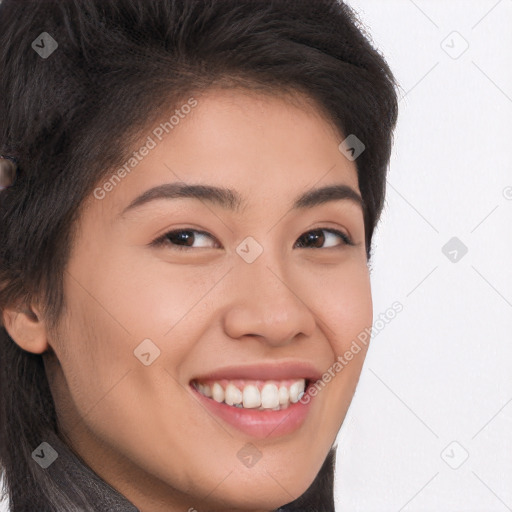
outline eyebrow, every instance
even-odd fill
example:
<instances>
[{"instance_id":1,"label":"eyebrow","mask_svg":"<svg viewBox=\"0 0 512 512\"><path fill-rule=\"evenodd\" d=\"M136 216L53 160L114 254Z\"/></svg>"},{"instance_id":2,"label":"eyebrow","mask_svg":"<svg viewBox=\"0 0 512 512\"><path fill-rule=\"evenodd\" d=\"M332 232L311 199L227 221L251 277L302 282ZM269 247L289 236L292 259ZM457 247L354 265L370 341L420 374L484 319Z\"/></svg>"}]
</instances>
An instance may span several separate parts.
<instances>
[{"instance_id":1,"label":"eyebrow","mask_svg":"<svg viewBox=\"0 0 512 512\"><path fill-rule=\"evenodd\" d=\"M245 203L239 193L231 189L206 185L193 185L177 182L157 186L146 191L134 199L118 216L122 217L126 213L148 203L156 200L167 199L189 198L203 200L231 211L239 211ZM292 209L297 210L307 209L333 201L350 201L358 205L364 212L365 206L361 195L348 185L338 184L310 190L297 198L293 204Z\"/></svg>"}]
</instances>

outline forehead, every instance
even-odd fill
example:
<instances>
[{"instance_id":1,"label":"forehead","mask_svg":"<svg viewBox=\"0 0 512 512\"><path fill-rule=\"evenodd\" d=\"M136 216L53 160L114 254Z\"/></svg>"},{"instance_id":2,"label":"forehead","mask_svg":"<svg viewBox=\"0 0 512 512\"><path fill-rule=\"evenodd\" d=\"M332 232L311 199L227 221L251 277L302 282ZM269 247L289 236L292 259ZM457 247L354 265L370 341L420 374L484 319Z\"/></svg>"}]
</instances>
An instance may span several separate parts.
<instances>
[{"instance_id":1,"label":"forehead","mask_svg":"<svg viewBox=\"0 0 512 512\"><path fill-rule=\"evenodd\" d=\"M109 211L111 215L118 215L143 192L162 184L177 183L222 187L236 191L242 205L257 204L264 208L270 202L280 203L287 202L316 185L345 184L358 191L357 169L355 163L345 158L338 148L342 137L311 100L299 95L278 97L245 90L223 89L208 91L191 96L196 106L177 112L180 107L163 113L160 119L145 129L122 165L105 176L98 185L108 191L100 201L92 199L92 207L99 207L104 215ZM174 114L172 128L169 121ZM194 104L188 99L183 104Z\"/></svg>"}]
</instances>

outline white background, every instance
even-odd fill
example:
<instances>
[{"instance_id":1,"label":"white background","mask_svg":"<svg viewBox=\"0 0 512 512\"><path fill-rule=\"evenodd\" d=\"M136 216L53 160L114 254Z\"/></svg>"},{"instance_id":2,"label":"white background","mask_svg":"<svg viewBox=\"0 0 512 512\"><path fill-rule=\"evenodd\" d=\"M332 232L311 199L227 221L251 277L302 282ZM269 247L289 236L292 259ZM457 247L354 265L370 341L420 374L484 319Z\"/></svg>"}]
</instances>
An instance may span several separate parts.
<instances>
[{"instance_id":1,"label":"white background","mask_svg":"<svg viewBox=\"0 0 512 512\"><path fill-rule=\"evenodd\" d=\"M375 318L398 300L405 309L373 338L354 401L338 437L336 492L337 512L503 512L512 509L512 339L512 199L512 155L512 0L350 0L380 51L384 54L402 86L399 122L389 178L386 209L375 239L372 276ZM455 264L443 254L442 247L455 236L469 249ZM468 43L470 48L457 58L460 53Z\"/></svg>"},{"instance_id":2,"label":"white background","mask_svg":"<svg viewBox=\"0 0 512 512\"><path fill-rule=\"evenodd\" d=\"M512 193L512 135L512 0L349 0L401 83L400 117L388 183L387 206L375 240L372 278L375 319L397 299L405 309L373 338L355 398L338 438L336 490L337 512L459 512L500 512L512 509L512 201L505 198L504 189ZM440 249L453 237L457 237L469 248L466 255L453 264ZM441 46L456 57L465 47L456 30L470 46L457 60L449 56ZM462 462L465 451L470 455L458 469L451 469Z\"/></svg>"}]
</instances>

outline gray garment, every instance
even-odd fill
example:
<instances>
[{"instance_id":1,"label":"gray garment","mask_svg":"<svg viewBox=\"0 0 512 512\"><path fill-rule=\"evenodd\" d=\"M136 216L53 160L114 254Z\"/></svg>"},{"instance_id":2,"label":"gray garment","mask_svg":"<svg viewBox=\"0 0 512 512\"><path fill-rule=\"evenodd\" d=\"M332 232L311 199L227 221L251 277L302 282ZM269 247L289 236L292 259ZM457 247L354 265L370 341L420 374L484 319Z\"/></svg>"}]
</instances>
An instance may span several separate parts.
<instances>
[{"instance_id":1,"label":"gray garment","mask_svg":"<svg viewBox=\"0 0 512 512\"><path fill-rule=\"evenodd\" d=\"M51 440L47 441L58 454L57 459L45 470L55 485L59 503L63 512L140 512L132 503L100 477L56 435ZM79 507L74 504L81 503Z\"/></svg>"},{"instance_id":2,"label":"gray garment","mask_svg":"<svg viewBox=\"0 0 512 512\"><path fill-rule=\"evenodd\" d=\"M45 469L41 469L47 477L47 491L52 495L47 497L54 506L51 510L56 510L64 512L141 512L129 500L107 483L98 475L65 443L56 434L52 433L48 437L46 441L58 454L57 458ZM334 465L334 452L332 449L315 481L305 494L295 501L278 509L273 512L334 512L332 474L328 469ZM46 512L41 509L36 512Z\"/></svg>"}]
</instances>

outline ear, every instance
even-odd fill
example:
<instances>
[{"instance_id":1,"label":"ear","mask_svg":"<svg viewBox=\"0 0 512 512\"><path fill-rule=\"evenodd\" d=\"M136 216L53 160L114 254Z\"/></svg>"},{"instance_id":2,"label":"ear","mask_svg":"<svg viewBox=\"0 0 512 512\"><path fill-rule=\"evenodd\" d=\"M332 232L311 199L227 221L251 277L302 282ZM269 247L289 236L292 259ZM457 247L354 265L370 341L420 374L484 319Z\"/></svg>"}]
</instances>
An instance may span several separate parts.
<instances>
[{"instance_id":1,"label":"ear","mask_svg":"<svg viewBox=\"0 0 512 512\"><path fill-rule=\"evenodd\" d=\"M21 310L5 308L2 313L3 324L9 335L19 347L31 353L40 354L44 352L49 348L46 325L40 312L36 306L29 306L31 307Z\"/></svg>"}]
</instances>

